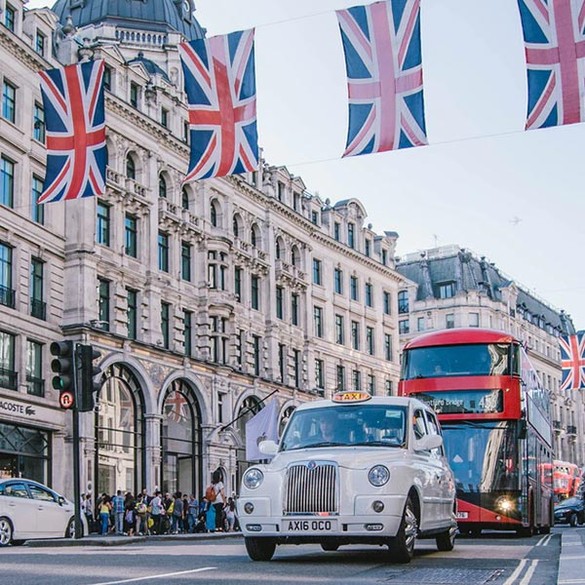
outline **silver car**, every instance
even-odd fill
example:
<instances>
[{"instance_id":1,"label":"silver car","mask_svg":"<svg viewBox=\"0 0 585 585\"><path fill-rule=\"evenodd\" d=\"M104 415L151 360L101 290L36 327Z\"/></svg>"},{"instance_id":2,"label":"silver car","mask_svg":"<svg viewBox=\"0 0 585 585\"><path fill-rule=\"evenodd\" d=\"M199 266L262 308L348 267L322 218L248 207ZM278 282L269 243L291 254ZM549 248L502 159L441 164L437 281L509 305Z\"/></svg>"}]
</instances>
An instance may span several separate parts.
<instances>
[{"instance_id":1,"label":"silver car","mask_svg":"<svg viewBox=\"0 0 585 585\"><path fill-rule=\"evenodd\" d=\"M335 395L332 400L322 400L303 404L294 411L277 446L272 440L260 443L260 451L272 459L271 463L251 467L244 474L238 502L238 512L248 554L252 560L266 561L271 559L278 544L318 543L325 551L332 551L345 544L364 544L387 545L390 551L389 560L406 563L412 559L416 538L435 538L439 550L448 551L453 548L456 531L456 505L454 477L443 452L441 431L435 413L418 399L403 397L373 397L363 392L346 392Z\"/></svg>"},{"instance_id":2,"label":"silver car","mask_svg":"<svg viewBox=\"0 0 585 585\"><path fill-rule=\"evenodd\" d=\"M72 537L74 533L74 504L61 495L46 486L32 480L17 478L0 479L0 548L12 544L20 544L26 540L33 539L64 537ZM82 518L83 531L87 534L87 526L84 518Z\"/></svg>"}]
</instances>

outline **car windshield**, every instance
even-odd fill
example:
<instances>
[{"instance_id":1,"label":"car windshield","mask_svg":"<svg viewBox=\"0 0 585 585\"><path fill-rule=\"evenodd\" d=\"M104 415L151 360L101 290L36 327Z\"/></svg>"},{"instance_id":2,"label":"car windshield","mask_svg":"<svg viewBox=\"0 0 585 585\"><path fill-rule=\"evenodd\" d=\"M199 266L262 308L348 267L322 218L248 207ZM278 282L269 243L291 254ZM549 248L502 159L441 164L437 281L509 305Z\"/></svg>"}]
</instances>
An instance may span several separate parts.
<instances>
[{"instance_id":1,"label":"car windshield","mask_svg":"<svg viewBox=\"0 0 585 585\"><path fill-rule=\"evenodd\" d=\"M400 406L378 405L368 405L360 404L298 410L294 412L290 422L287 426L280 445L280 451L310 448L346 446L367 446L400 447L405 445L406 408Z\"/></svg>"}]
</instances>

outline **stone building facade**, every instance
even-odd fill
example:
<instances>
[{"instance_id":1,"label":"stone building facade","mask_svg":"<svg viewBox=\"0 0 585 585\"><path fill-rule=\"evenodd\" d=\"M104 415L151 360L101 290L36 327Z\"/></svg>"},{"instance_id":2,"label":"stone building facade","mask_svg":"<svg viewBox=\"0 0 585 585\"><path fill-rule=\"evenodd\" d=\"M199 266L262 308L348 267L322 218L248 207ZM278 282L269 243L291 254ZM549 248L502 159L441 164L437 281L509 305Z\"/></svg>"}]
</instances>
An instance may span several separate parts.
<instances>
[{"instance_id":1,"label":"stone building facade","mask_svg":"<svg viewBox=\"0 0 585 585\"><path fill-rule=\"evenodd\" d=\"M582 439L585 428L585 404L582 391L560 391L561 374L558 336L576 332L569 315L553 308L500 271L494 264L458 246L444 246L402 256L397 264L397 270L406 278L405 285L398 291L398 326L401 346L419 333L429 330L462 327L483 327L497 329L511 333L523 342L529 356L544 385L551 392L556 457L583 466L585 462L585 445Z\"/></svg>"},{"instance_id":2,"label":"stone building facade","mask_svg":"<svg viewBox=\"0 0 585 585\"><path fill-rule=\"evenodd\" d=\"M309 193L301 178L262 160L257 172L182 185L189 157L187 117L177 45L205 33L192 14L193 3L159 0L114 3L97 0L58 0L52 9L27 10L23 0L0 0L0 46L2 101L0 121L0 476L21 475L38 479L69 495L73 493L71 413L58 408L58 393L51 386L49 343L64 339L92 345L101 351L102 383L97 411L81 414L81 491L177 489L201 495L213 469L222 468L228 492L235 491L245 466L245 424L269 397L277 399L281 424L300 402L341 389L361 389L379 395L393 392L399 376L397 296L402 277L395 269L396 232L377 234L366 224L366 210L355 198L333 204ZM44 116L37 71L89 58L103 59L106 65L107 185L105 196L38 206L46 161ZM133 19L128 6L140 5L140 20Z\"/></svg>"}]
</instances>

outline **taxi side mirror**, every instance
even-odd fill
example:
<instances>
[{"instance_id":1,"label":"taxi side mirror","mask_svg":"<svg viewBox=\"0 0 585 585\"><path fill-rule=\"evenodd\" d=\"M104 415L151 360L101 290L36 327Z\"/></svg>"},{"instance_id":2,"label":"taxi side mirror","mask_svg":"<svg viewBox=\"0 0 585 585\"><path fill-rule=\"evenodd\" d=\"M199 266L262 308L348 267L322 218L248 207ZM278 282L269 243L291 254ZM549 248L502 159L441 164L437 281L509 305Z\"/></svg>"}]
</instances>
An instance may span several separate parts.
<instances>
[{"instance_id":1,"label":"taxi side mirror","mask_svg":"<svg viewBox=\"0 0 585 585\"><path fill-rule=\"evenodd\" d=\"M415 442L414 450L418 452L419 451L429 451L442 446L443 442L442 436L434 434L432 435L425 435L420 439Z\"/></svg>"},{"instance_id":2,"label":"taxi side mirror","mask_svg":"<svg viewBox=\"0 0 585 585\"><path fill-rule=\"evenodd\" d=\"M258 446L259 451L263 454L271 457L275 455L278 450L278 446L276 442L272 440L266 440L261 442Z\"/></svg>"}]
</instances>

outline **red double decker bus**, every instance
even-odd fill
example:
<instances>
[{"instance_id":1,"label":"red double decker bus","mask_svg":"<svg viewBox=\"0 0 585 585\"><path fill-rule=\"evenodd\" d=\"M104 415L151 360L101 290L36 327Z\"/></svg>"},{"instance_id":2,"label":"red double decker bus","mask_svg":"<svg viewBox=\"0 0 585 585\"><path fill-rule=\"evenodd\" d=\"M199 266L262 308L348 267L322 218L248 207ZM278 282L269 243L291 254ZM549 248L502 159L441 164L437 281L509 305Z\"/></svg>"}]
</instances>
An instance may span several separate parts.
<instances>
[{"instance_id":1,"label":"red double decker bus","mask_svg":"<svg viewBox=\"0 0 585 585\"><path fill-rule=\"evenodd\" d=\"M412 395L432 405L441 422L448 459L456 477L459 530L464 533L478 534L483 529L516 530L519 535L530 535L536 532L549 533L554 522L552 481L553 451L549 393L542 386L519 340L507 333L493 330L471 328L445 330L421 335L406 344L403 351L399 395Z\"/></svg>"}]
</instances>

